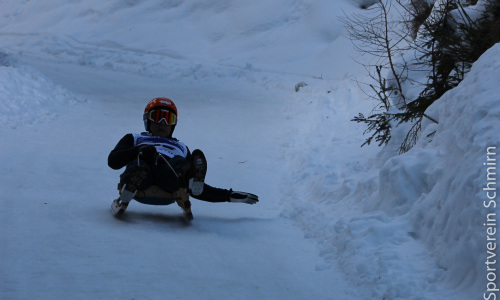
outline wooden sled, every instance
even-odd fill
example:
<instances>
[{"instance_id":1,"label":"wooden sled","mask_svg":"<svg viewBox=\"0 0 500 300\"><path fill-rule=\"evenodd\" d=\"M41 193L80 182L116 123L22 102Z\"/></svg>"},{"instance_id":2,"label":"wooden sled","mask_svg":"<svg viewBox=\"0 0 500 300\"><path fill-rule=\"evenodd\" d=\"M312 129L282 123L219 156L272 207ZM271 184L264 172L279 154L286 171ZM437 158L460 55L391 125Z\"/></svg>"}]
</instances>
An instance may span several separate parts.
<instances>
[{"instance_id":1,"label":"wooden sled","mask_svg":"<svg viewBox=\"0 0 500 300\"><path fill-rule=\"evenodd\" d=\"M154 185L142 191L137 191L133 199L143 204L150 205L169 205L175 202L183 210L185 218L189 221L193 220L193 215L191 211L191 203L189 199L189 193L185 188L181 188L175 192L171 193L165 191L159 187ZM114 200L111 206L111 211L114 216L119 216L123 214L127 208L129 203L124 203L120 201L120 197L119 199ZM119 183L118 188L121 196L121 186Z\"/></svg>"}]
</instances>

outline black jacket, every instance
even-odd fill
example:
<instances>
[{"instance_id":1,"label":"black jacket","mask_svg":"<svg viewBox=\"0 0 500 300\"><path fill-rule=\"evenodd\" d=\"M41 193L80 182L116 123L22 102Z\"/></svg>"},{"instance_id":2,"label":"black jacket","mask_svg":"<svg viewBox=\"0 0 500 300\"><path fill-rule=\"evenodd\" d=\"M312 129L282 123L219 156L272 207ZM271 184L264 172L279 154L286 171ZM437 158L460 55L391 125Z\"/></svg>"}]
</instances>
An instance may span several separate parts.
<instances>
[{"instance_id":1,"label":"black jacket","mask_svg":"<svg viewBox=\"0 0 500 300\"><path fill-rule=\"evenodd\" d=\"M136 159L139 153L138 147L134 146L134 136L131 134L127 134L119 141L115 147L110 153L108 157L108 166L113 169L116 170L123 168L133 160ZM231 190L216 188L206 184L204 184L203 193L198 196L191 196L199 200L210 202L229 202L230 198ZM191 154L188 149L188 153L187 158L189 161Z\"/></svg>"}]
</instances>

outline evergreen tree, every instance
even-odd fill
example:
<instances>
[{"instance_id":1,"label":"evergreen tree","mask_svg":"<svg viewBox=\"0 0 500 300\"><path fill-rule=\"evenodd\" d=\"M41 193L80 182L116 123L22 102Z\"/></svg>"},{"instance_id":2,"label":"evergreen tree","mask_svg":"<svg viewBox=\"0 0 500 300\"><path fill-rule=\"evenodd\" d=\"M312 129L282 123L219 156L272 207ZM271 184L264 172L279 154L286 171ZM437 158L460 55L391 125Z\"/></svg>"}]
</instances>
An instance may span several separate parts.
<instances>
[{"instance_id":1,"label":"evergreen tree","mask_svg":"<svg viewBox=\"0 0 500 300\"><path fill-rule=\"evenodd\" d=\"M428 6L425 0L410 0L409 5L403 5L401 1L396 1L406 12L411 18L405 22L412 25L406 27L407 31L396 36L412 36L416 39L411 43L412 49L415 53L415 59L408 64L411 71L427 72L427 81L422 84L422 91L416 99L407 99L400 84L395 87L387 84L388 80L381 71L382 66L375 66L378 77L370 76L378 81L379 85L378 89L371 86L376 95L384 105L385 111L378 110L366 118L362 113L352 119L353 121L365 123L367 127L365 133L371 132L371 136L361 146L368 144L374 140L378 142L379 146L387 143L391 138L391 128L405 122L412 122L410 129L401 144L400 152L406 152L417 143L423 117L438 122L425 114L426 109L446 92L455 87L460 83L475 61L489 48L500 40L500 0L485 0L483 8L478 4L476 9L480 9L482 13L480 17L476 19L471 18L468 12L472 4L465 8L459 0L436 0L433 6ZM356 33L359 24L351 20L350 33L356 37L369 39L370 35ZM394 72L394 59L389 59L392 70L390 77L396 77L395 82L400 83L410 79L401 77L401 73ZM404 103L391 110L387 103L402 103L390 100L395 96L405 99ZM379 28L379 23L365 25L360 28ZM393 55L389 48L383 55ZM415 31L417 25L419 29Z\"/></svg>"}]
</instances>

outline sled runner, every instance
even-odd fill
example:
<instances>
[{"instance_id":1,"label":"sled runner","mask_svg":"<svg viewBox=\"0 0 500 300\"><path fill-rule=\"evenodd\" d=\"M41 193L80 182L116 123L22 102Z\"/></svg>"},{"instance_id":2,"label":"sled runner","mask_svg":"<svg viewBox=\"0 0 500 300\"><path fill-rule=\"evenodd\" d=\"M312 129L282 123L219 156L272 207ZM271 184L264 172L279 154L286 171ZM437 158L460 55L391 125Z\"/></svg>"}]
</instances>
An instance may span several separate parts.
<instances>
[{"instance_id":1,"label":"sled runner","mask_svg":"<svg viewBox=\"0 0 500 300\"><path fill-rule=\"evenodd\" d=\"M165 191L159 187L154 185L143 191L137 191L133 193L127 190L119 184L118 189L121 196L112 202L111 209L112 214L117 217L122 215L127 208L131 200L135 200L143 204L152 205L169 205L175 203L183 210L185 218L189 221L193 220L193 215L191 211L191 203L189 199L189 194L185 188L180 188L178 191L171 193Z\"/></svg>"}]
</instances>

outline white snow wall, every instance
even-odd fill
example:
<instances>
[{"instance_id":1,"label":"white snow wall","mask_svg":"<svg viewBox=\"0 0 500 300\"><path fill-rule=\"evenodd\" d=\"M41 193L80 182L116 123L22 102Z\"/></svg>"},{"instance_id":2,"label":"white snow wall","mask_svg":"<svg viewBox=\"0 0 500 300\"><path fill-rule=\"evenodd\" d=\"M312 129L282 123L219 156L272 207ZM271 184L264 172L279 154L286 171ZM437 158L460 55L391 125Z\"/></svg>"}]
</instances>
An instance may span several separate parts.
<instances>
[{"instance_id":1,"label":"white snow wall","mask_svg":"<svg viewBox=\"0 0 500 300\"><path fill-rule=\"evenodd\" d=\"M496 195L496 159L499 158L500 96L500 44L496 44L477 61L460 85L446 93L427 110L426 114L438 120L439 124L424 122L419 144L406 154L393 157L384 164L379 175L379 193L366 204L365 209L369 211L379 209L391 216L409 215L412 236L423 242L435 257L439 267L445 271L445 280L454 287L466 290L486 290L488 282L491 289L498 280L487 269L487 254L493 262L498 251L487 251L497 247L494 229L498 215ZM427 136L435 131L435 136ZM490 270L496 266L490 264Z\"/></svg>"}]
</instances>

